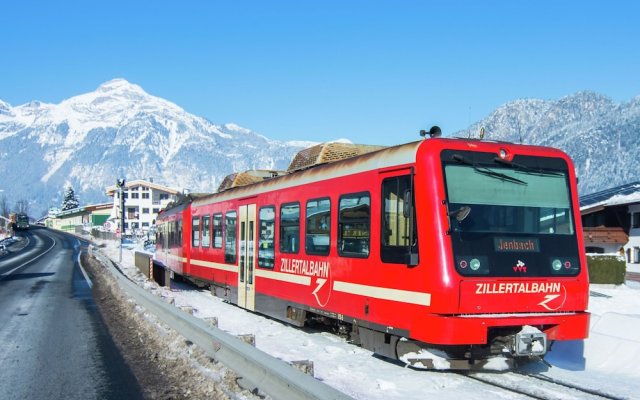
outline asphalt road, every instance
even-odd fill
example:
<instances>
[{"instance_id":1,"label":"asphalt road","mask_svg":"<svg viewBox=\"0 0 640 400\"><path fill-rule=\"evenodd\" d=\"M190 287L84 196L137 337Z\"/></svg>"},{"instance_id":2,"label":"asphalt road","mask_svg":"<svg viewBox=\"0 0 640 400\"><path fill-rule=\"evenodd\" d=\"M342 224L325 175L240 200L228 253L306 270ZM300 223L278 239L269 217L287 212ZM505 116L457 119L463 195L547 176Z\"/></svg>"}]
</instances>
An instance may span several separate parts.
<instances>
[{"instance_id":1,"label":"asphalt road","mask_svg":"<svg viewBox=\"0 0 640 400\"><path fill-rule=\"evenodd\" d=\"M35 228L19 234L23 239L10 247L10 253L0 257L0 396L3 400L16 399L142 399L142 392L132 373L112 340L92 298L90 286L78 264L80 248L87 244L75 238L53 231L41 228Z\"/></svg>"}]
</instances>

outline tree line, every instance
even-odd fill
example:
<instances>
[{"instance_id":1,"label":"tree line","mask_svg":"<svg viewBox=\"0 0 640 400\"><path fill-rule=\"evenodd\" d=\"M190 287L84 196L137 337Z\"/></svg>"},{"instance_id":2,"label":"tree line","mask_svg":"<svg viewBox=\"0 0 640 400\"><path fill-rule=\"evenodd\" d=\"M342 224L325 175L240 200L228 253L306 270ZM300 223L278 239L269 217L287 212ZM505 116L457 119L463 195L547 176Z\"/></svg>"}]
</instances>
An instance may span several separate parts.
<instances>
[{"instance_id":1,"label":"tree line","mask_svg":"<svg viewBox=\"0 0 640 400\"><path fill-rule=\"evenodd\" d=\"M0 215L4 217L8 217L10 213L14 212L18 214L27 214L28 216L29 210L29 201L22 199L16 202L13 208L10 208L7 198L4 195L0 197Z\"/></svg>"},{"instance_id":2,"label":"tree line","mask_svg":"<svg viewBox=\"0 0 640 400\"><path fill-rule=\"evenodd\" d=\"M0 198L0 216L7 218L12 213L29 215L29 201L25 199L18 200L14 205L12 209L9 205L9 202L4 194ZM64 211L79 207L79 201L77 196L71 186L67 186L65 189L61 206L61 210Z\"/></svg>"}]
</instances>

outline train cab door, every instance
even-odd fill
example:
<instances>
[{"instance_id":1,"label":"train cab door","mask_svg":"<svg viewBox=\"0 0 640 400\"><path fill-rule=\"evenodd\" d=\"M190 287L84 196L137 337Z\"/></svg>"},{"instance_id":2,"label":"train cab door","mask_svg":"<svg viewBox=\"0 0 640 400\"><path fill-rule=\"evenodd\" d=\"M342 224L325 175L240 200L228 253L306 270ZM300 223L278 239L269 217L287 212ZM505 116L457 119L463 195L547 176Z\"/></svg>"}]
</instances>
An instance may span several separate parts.
<instances>
[{"instance_id":1,"label":"train cab door","mask_svg":"<svg viewBox=\"0 0 640 400\"><path fill-rule=\"evenodd\" d=\"M256 204L240 205L239 214L239 241L240 245L239 254L238 295L238 305L252 311L255 309L255 293L254 276L255 260Z\"/></svg>"}]
</instances>

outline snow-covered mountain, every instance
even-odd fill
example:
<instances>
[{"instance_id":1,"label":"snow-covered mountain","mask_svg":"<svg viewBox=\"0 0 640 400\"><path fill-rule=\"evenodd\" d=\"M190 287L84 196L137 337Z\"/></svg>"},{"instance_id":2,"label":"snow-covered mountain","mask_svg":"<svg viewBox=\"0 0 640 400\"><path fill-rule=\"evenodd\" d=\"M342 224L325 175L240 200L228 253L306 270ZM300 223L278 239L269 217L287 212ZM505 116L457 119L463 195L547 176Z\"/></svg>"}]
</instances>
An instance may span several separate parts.
<instances>
[{"instance_id":1,"label":"snow-covered mountain","mask_svg":"<svg viewBox=\"0 0 640 400\"><path fill-rule=\"evenodd\" d=\"M51 206L59 206L65 185L71 184L80 198L81 204L105 201L104 189L120 177L131 179L149 179L171 187L208 192L215 191L224 176L234 171L250 169L286 169L296 151L313 143L305 142L285 143L271 140L235 124L216 125L203 118L190 114L175 104L147 93L139 86L122 79L115 79L101 85L96 91L70 98L58 104L48 104L35 101L14 108L0 100L0 195L5 194L11 207L19 199L29 199L31 214L39 214Z\"/></svg>"},{"instance_id":2,"label":"snow-covered mountain","mask_svg":"<svg viewBox=\"0 0 640 400\"><path fill-rule=\"evenodd\" d=\"M521 143L550 146L560 148L571 156L574 162L579 180L579 195L587 194L638 180L640 176L640 157L637 152L640 147L640 95L626 103L619 104L604 96L593 92L585 91L556 100L521 99L506 104L500 107L484 119L474 124L465 131L457 132L451 136L468 137L477 137L481 127L485 128L485 139L500 140Z\"/></svg>"},{"instance_id":3,"label":"snow-covered mountain","mask_svg":"<svg viewBox=\"0 0 640 400\"><path fill-rule=\"evenodd\" d=\"M83 204L105 201L104 188L113 184L117 178L149 179L168 186L206 192L214 191L226 174L247 169L285 169L295 152L314 143L300 141L287 143L270 140L250 130L234 124L216 125L203 118L190 114L175 104L147 93L139 86L122 79L116 79L100 85L96 91L70 98L58 104L48 104L35 101L14 107L0 99L0 196L6 196L9 207L21 200L29 200L32 215L40 215L50 206L60 206L65 185L71 184ZM452 136L476 137L481 126L486 130L485 138L560 147L574 159L580 181L580 193L585 194L636 180L640 174L640 166L636 152L640 145L640 96L627 103L619 104L604 96L591 92L581 92L558 100L518 99L500 107L486 118Z\"/></svg>"}]
</instances>

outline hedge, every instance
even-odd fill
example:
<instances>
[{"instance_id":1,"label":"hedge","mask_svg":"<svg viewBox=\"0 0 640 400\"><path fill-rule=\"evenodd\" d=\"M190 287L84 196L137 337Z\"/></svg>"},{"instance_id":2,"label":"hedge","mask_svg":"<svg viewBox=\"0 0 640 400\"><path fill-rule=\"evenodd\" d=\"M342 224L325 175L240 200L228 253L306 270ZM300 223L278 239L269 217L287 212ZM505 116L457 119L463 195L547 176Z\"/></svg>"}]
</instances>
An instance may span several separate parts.
<instances>
[{"instance_id":1,"label":"hedge","mask_svg":"<svg viewBox=\"0 0 640 400\"><path fill-rule=\"evenodd\" d=\"M605 284L622 284L625 282L626 264L624 260L617 256L594 256L588 255L587 258L589 277L590 283Z\"/></svg>"}]
</instances>

